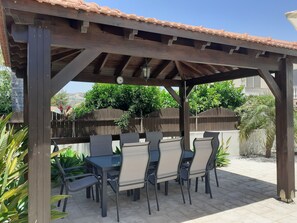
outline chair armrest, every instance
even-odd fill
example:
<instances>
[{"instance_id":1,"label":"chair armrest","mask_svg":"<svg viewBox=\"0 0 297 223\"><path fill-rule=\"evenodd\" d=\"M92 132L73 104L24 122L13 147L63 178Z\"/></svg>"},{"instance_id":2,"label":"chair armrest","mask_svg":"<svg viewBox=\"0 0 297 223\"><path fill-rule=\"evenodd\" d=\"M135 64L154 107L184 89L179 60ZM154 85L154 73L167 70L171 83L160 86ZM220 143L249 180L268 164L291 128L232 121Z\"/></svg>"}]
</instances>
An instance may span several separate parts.
<instances>
[{"instance_id":1,"label":"chair armrest","mask_svg":"<svg viewBox=\"0 0 297 223\"><path fill-rule=\"evenodd\" d=\"M86 173L88 174L83 174L72 176L65 177L65 180L68 180L80 178L91 176L93 176L97 178L99 180L98 176L95 176L97 175L90 173Z\"/></svg>"},{"instance_id":2,"label":"chair armrest","mask_svg":"<svg viewBox=\"0 0 297 223\"><path fill-rule=\"evenodd\" d=\"M79 169L87 169L86 166L76 166L74 167L64 168L64 170L65 172Z\"/></svg>"}]
</instances>

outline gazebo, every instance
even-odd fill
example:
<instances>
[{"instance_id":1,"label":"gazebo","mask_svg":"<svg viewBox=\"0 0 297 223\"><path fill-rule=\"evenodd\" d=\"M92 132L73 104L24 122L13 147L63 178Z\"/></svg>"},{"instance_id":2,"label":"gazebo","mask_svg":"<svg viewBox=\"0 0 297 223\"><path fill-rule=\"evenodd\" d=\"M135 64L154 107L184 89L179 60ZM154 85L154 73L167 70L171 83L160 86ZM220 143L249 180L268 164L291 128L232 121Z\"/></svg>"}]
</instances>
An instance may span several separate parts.
<instances>
[{"instance_id":1,"label":"gazebo","mask_svg":"<svg viewBox=\"0 0 297 223\"><path fill-rule=\"evenodd\" d=\"M11 67L18 77L24 79L25 122L29 125L29 222L41 222L46 223L50 221L50 196L51 192L50 175L50 140L51 136L50 121L50 98L70 81L76 81L106 83L119 83L139 85L164 86L180 105L180 135L184 137L186 148L189 144L189 108L187 97L195 85L258 75L265 80L276 99L276 139L277 161L277 197L289 203L295 197L293 122L293 63L297 61L297 43L275 40L268 38L258 37L187 25L127 14L91 3L86 3L81 0L2 0L0 4L1 29L0 36L2 49L6 65ZM141 72L145 66L151 69L149 77L144 77ZM179 95L175 93L172 87L179 87Z\"/></svg>"}]
</instances>

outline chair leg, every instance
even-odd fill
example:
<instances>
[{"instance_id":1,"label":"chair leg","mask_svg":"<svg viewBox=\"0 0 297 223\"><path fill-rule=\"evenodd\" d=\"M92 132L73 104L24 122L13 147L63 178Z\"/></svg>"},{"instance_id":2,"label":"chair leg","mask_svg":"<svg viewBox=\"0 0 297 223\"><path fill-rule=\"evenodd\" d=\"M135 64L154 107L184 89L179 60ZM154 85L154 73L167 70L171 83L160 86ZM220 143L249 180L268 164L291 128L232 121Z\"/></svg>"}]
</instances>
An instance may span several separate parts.
<instances>
[{"instance_id":1,"label":"chair leg","mask_svg":"<svg viewBox=\"0 0 297 223\"><path fill-rule=\"evenodd\" d=\"M184 205L185 204L185 200L183 190L183 184L181 183L182 181L181 176L179 179L180 183L180 187L183 200Z\"/></svg>"},{"instance_id":2,"label":"chair leg","mask_svg":"<svg viewBox=\"0 0 297 223\"><path fill-rule=\"evenodd\" d=\"M90 187L91 189L92 200L94 200L94 191L93 186Z\"/></svg>"},{"instance_id":3,"label":"chair leg","mask_svg":"<svg viewBox=\"0 0 297 223\"><path fill-rule=\"evenodd\" d=\"M219 184L217 174L216 167L215 165L214 170L215 176L217 187L219 187Z\"/></svg>"},{"instance_id":4,"label":"chair leg","mask_svg":"<svg viewBox=\"0 0 297 223\"><path fill-rule=\"evenodd\" d=\"M119 211L118 202L118 198L119 194L118 196L119 192L119 190L117 187L116 194L116 201L117 215L117 222L119 222Z\"/></svg>"},{"instance_id":5,"label":"chair leg","mask_svg":"<svg viewBox=\"0 0 297 223\"><path fill-rule=\"evenodd\" d=\"M66 208L68 199L67 197L64 199L63 212L67 211L66 210ZM66 186L65 191L66 193L64 194L68 195L68 189Z\"/></svg>"},{"instance_id":6,"label":"chair leg","mask_svg":"<svg viewBox=\"0 0 297 223\"><path fill-rule=\"evenodd\" d=\"M160 183L157 184L157 189L160 190Z\"/></svg>"},{"instance_id":7,"label":"chair leg","mask_svg":"<svg viewBox=\"0 0 297 223\"><path fill-rule=\"evenodd\" d=\"M196 192L198 192L198 177L196 177L195 191Z\"/></svg>"},{"instance_id":8,"label":"chair leg","mask_svg":"<svg viewBox=\"0 0 297 223\"><path fill-rule=\"evenodd\" d=\"M64 194L63 193L64 188L64 184L62 182L60 190L60 195ZM62 200L59 200L57 206L60 207L61 201Z\"/></svg>"},{"instance_id":9,"label":"chair leg","mask_svg":"<svg viewBox=\"0 0 297 223\"><path fill-rule=\"evenodd\" d=\"M157 192L157 185L156 181L154 185L155 189L155 195L157 206L157 211L159 211L159 206Z\"/></svg>"},{"instance_id":10,"label":"chair leg","mask_svg":"<svg viewBox=\"0 0 297 223\"><path fill-rule=\"evenodd\" d=\"M96 199L97 204L98 203L100 199L100 191L99 193L100 189L100 184L98 183L99 184L95 184Z\"/></svg>"},{"instance_id":11,"label":"chair leg","mask_svg":"<svg viewBox=\"0 0 297 223\"><path fill-rule=\"evenodd\" d=\"M189 199L190 205L192 204L191 199L190 191L191 181L189 178L187 181L187 187Z\"/></svg>"},{"instance_id":12,"label":"chair leg","mask_svg":"<svg viewBox=\"0 0 297 223\"><path fill-rule=\"evenodd\" d=\"M206 174L206 179L205 179L208 183L207 182L208 191L210 195L211 200L213 198L212 195L210 184L210 180L209 173Z\"/></svg>"},{"instance_id":13,"label":"chair leg","mask_svg":"<svg viewBox=\"0 0 297 223\"><path fill-rule=\"evenodd\" d=\"M151 215L151 211L149 199L148 190L148 182L147 181L145 185L146 191L146 192L148 207L149 215Z\"/></svg>"}]
</instances>

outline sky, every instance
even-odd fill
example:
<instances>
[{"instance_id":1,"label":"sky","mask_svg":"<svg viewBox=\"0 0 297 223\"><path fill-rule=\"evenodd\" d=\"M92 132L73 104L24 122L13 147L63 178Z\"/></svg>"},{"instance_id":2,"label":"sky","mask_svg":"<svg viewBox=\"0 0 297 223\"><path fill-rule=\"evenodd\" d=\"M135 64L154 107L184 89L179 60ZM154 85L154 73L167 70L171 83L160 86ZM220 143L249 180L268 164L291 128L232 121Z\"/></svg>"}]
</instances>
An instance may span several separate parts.
<instances>
[{"instance_id":1,"label":"sky","mask_svg":"<svg viewBox=\"0 0 297 223\"><path fill-rule=\"evenodd\" d=\"M129 14L134 14L146 17L156 18L160 20L170 21L216 29L259 36L269 37L277 39L297 42L297 32L286 18L284 13L291 11L297 10L297 0L202 0L139 0L84 0L87 2L95 2L101 6L107 6ZM63 88L67 93L85 92L92 88L93 84L89 83L71 82Z\"/></svg>"}]
</instances>

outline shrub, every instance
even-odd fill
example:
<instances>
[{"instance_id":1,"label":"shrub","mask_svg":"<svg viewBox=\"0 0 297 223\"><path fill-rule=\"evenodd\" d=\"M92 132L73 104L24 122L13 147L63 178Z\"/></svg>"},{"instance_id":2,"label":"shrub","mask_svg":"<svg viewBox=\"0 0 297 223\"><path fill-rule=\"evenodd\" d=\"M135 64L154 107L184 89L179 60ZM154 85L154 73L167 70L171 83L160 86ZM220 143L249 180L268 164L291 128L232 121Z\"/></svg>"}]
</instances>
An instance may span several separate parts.
<instances>
[{"instance_id":1,"label":"shrub","mask_svg":"<svg viewBox=\"0 0 297 223\"><path fill-rule=\"evenodd\" d=\"M28 182L25 176L28 171L28 164L23 161L28 152L28 146L27 142L28 136L28 130L24 128L17 130L13 128L8 129L7 123L11 115L9 115L5 118L0 118L0 222L14 222L23 223L28 222ZM64 217L67 214L54 210L54 206L52 206L51 216L52 220ZM66 197L67 196L53 196L51 200L53 203Z\"/></svg>"},{"instance_id":2,"label":"shrub","mask_svg":"<svg viewBox=\"0 0 297 223\"><path fill-rule=\"evenodd\" d=\"M85 158L83 154L81 156L76 152L71 149L72 148L68 148L66 149L61 151L59 155L60 156L59 159L61 164L63 168L68 168L78 166L83 166L84 164L84 158ZM54 159L52 159L51 164L51 180L54 184L54 185L59 183L60 175L60 173L56 163ZM79 169L73 169L75 170L68 171L67 174L71 175L75 175L82 174L83 172L83 170Z\"/></svg>"},{"instance_id":3,"label":"shrub","mask_svg":"<svg viewBox=\"0 0 297 223\"><path fill-rule=\"evenodd\" d=\"M232 137L229 137L226 142L226 145L222 139L222 141L218 149L216 156L216 166L219 167L223 167L228 165L229 163L230 165L230 159L228 159L229 153L226 151L229 149L229 145L231 138Z\"/></svg>"}]
</instances>

